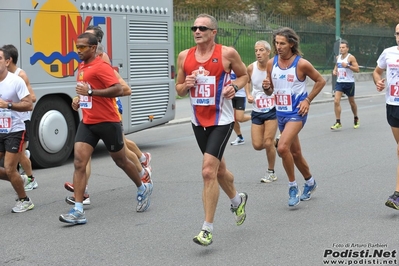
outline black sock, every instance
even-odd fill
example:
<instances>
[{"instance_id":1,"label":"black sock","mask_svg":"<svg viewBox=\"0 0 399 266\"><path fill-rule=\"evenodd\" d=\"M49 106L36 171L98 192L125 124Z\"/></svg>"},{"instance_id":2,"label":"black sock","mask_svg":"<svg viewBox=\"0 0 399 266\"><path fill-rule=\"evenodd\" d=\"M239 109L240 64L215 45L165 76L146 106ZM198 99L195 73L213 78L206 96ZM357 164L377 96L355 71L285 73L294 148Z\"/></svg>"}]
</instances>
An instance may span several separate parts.
<instances>
[{"instance_id":1,"label":"black sock","mask_svg":"<svg viewBox=\"0 0 399 266\"><path fill-rule=\"evenodd\" d=\"M21 198L18 200L23 201L29 201L30 200L28 196L24 197L26 198Z\"/></svg>"},{"instance_id":2,"label":"black sock","mask_svg":"<svg viewBox=\"0 0 399 266\"><path fill-rule=\"evenodd\" d=\"M399 192L397 191L395 191L393 195L395 196L399 196Z\"/></svg>"},{"instance_id":3,"label":"black sock","mask_svg":"<svg viewBox=\"0 0 399 266\"><path fill-rule=\"evenodd\" d=\"M238 134L240 135L236 135L241 139L243 139L242 134Z\"/></svg>"},{"instance_id":4,"label":"black sock","mask_svg":"<svg viewBox=\"0 0 399 266\"><path fill-rule=\"evenodd\" d=\"M341 124L340 119L336 119L336 123L337 123Z\"/></svg>"}]
</instances>

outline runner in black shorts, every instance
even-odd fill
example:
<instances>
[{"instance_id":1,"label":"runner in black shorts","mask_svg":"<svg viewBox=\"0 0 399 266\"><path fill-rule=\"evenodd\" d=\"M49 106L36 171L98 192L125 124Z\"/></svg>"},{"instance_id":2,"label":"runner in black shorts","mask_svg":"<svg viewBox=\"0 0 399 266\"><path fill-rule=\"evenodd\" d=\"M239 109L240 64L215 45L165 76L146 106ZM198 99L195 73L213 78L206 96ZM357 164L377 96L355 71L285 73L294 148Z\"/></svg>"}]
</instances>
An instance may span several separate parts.
<instances>
[{"instance_id":1,"label":"runner in black shorts","mask_svg":"<svg viewBox=\"0 0 399 266\"><path fill-rule=\"evenodd\" d=\"M24 118L23 113L32 110L33 106L32 99L25 83L20 77L8 71L7 66L11 59L11 53L6 49L0 47L0 107L2 111L2 122L0 128L1 132L0 137L0 160L4 158L4 167L0 167L0 179L10 182L18 196L16 204L12 211L18 213L25 212L34 208L34 204L26 194L23 181L17 170L17 165L19 161L24 140L25 130Z\"/></svg>"},{"instance_id":2,"label":"runner in black shorts","mask_svg":"<svg viewBox=\"0 0 399 266\"><path fill-rule=\"evenodd\" d=\"M244 97L234 97L232 100L233 108L237 110L244 110L245 112L245 104L246 98Z\"/></svg>"},{"instance_id":3,"label":"runner in black shorts","mask_svg":"<svg viewBox=\"0 0 399 266\"><path fill-rule=\"evenodd\" d=\"M31 112L23 112L23 118L22 118L25 123L25 137L22 150L20 156L19 163L17 168L20 173L22 178L24 181L24 187L25 191L30 191L34 189L38 188L38 184L37 179L33 176L32 165L30 159L30 154L29 150L27 150L29 138ZM7 67L8 71L15 74L23 79L26 85L33 103L37 102L36 101L36 97L31 85L28 77L26 72L22 69L17 66L18 59L19 55L17 48L11 44L3 45L3 49L7 50L10 54L10 58L9 63Z\"/></svg>"},{"instance_id":4,"label":"runner in black shorts","mask_svg":"<svg viewBox=\"0 0 399 266\"><path fill-rule=\"evenodd\" d=\"M87 221L83 207L84 194L87 181L86 174L86 167L90 158L99 139L103 139L109 153L116 165L124 171L137 187L137 201L136 212L142 212L147 210L150 205L150 196L152 192L152 184L142 182L136 167L126 156L119 114L115 111L115 97L119 96L123 94L123 89L118 79L115 75L113 68L101 58L96 55L98 40L94 34L90 33L84 33L79 35L76 41L76 47L78 55L82 62L79 64L77 76L77 84L75 90L78 96L72 102L72 108L76 111L80 108L82 112L82 122L79 124L74 146L74 165L73 184L75 196L75 203L70 212L59 216L59 221L71 224L85 224Z\"/></svg>"},{"instance_id":5,"label":"runner in black shorts","mask_svg":"<svg viewBox=\"0 0 399 266\"><path fill-rule=\"evenodd\" d=\"M241 131L240 123L243 123L250 120L252 116L245 114L246 102L246 94L245 89L241 89L236 92L235 96L232 100L232 102L234 110L234 119L235 117L234 131L238 137L233 141L230 144L235 146L245 144L245 141Z\"/></svg>"},{"instance_id":6,"label":"runner in black shorts","mask_svg":"<svg viewBox=\"0 0 399 266\"><path fill-rule=\"evenodd\" d=\"M24 121L25 125L25 136L24 141L28 143L29 139L30 131L30 120L26 120Z\"/></svg>"},{"instance_id":7,"label":"runner in black shorts","mask_svg":"<svg viewBox=\"0 0 399 266\"><path fill-rule=\"evenodd\" d=\"M21 146L21 142L22 144L25 135L25 131L17 131L19 132L14 132L6 134L1 133L0 136L0 153L9 152L14 154L20 152Z\"/></svg>"},{"instance_id":8,"label":"runner in black shorts","mask_svg":"<svg viewBox=\"0 0 399 266\"><path fill-rule=\"evenodd\" d=\"M392 105L388 104L386 104L386 113L387 121L390 126L395 128L399 128L399 106Z\"/></svg>"},{"instance_id":9,"label":"runner in black shorts","mask_svg":"<svg viewBox=\"0 0 399 266\"><path fill-rule=\"evenodd\" d=\"M96 124L88 125L81 122L78 128L75 138L75 142L82 142L90 144L94 148L97 144L100 139L102 139L106 147L109 152L117 152L121 150L124 146L123 137L123 133L121 123L115 123L107 122ZM109 132L114 132L114 134L109 134Z\"/></svg>"},{"instance_id":10,"label":"runner in black shorts","mask_svg":"<svg viewBox=\"0 0 399 266\"><path fill-rule=\"evenodd\" d=\"M189 93L192 112L191 119L193 131L203 156L202 161L201 174L203 182L202 195L204 218L200 233L193 238L194 243L204 246L208 246L213 243L213 224L221 188L231 201L230 209L235 215L236 225L242 225L246 217L245 208L248 196L245 192L238 193L234 184L234 175L227 169L226 160L223 155L225 147L233 129L235 121L233 105L231 100L240 89L244 87L248 80L245 64L243 63L239 54L233 47L224 46L215 42L217 30L217 21L213 16L206 14L200 14L195 20L191 29L196 45L179 53L177 63L176 93L180 96L185 96ZM208 29L204 32L200 31L204 28ZM213 59L204 61L205 58ZM233 71L236 76L232 76ZM200 40L197 36L201 36Z\"/></svg>"},{"instance_id":11,"label":"runner in black shorts","mask_svg":"<svg viewBox=\"0 0 399 266\"><path fill-rule=\"evenodd\" d=\"M377 65L373 73L373 80L376 86L377 91L380 92L385 91L386 114L388 123L390 126L395 141L395 145L392 145L392 153L399 150L399 107L398 103L399 97L397 90L399 82L398 69L397 64L399 44L399 24L397 24L395 28L394 34L396 42L396 45L385 49L380 55L377 61ZM384 205L399 211L399 164L396 162L396 182L393 194L389 196ZM384 166L384 171L387 171Z\"/></svg>"},{"instance_id":12,"label":"runner in black shorts","mask_svg":"<svg viewBox=\"0 0 399 266\"><path fill-rule=\"evenodd\" d=\"M205 131L203 127L192 124L192 126L198 145L202 153L207 153L212 155L221 160L228 140L232 132L234 126L234 122L228 125L207 127Z\"/></svg>"}]
</instances>

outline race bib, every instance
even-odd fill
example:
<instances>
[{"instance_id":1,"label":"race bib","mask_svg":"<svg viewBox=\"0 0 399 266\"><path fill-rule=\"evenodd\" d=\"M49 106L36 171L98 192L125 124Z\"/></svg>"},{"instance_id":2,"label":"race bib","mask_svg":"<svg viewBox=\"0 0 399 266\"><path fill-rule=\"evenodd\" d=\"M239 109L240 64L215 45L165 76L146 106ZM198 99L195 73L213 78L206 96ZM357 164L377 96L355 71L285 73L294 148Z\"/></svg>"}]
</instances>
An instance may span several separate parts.
<instances>
[{"instance_id":1,"label":"race bib","mask_svg":"<svg viewBox=\"0 0 399 266\"><path fill-rule=\"evenodd\" d=\"M256 108L257 108L263 112L265 112L271 109L275 106L275 97L268 97L264 93L256 95L255 102L255 104Z\"/></svg>"},{"instance_id":2,"label":"race bib","mask_svg":"<svg viewBox=\"0 0 399 266\"><path fill-rule=\"evenodd\" d=\"M347 74L346 70L342 68L338 68L338 78L346 78Z\"/></svg>"},{"instance_id":3,"label":"race bib","mask_svg":"<svg viewBox=\"0 0 399 266\"><path fill-rule=\"evenodd\" d=\"M190 93L192 105L200 105L204 106L215 105L216 84L214 76L197 76L196 80L196 84L190 91Z\"/></svg>"},{"instance_id":4,"label":"race bib","mask_svg":"<svg viewBox=\"0 0 399 266\"><path fill-rule=\"evenodd\" d=\"M291 94L279 93L277 94L276 95L276 106L278 111L280 111L285 112L283 111L289 112L293 110L292 107Z\"/></svg>"},{"instance_id":5,"label":"race bib","mask_svg":"<svg viewBox=\"0 0 399 266\"><path fill-rule=\"evenodd\" d=\"M79 95L80 99L80 108L89 109L93 108L92 107L92 96L87 96Z\"/></svg>"},{"instance_id":6,"label":"race bib","mask_svg":"<svg viewBox=\"0 0 399 266\"><path fill-rule=\"evenodd\" d=\"M4 111L0 112L0 133L9 133L11 129L12 123L11 111L9 110L2 110Z\"/></svg>"},{"instance_id":7,"label":"race bib","mask_svg":"<svg viewBox=\"0 0 399 266\"><path fill-rule=\"evenodd\" d=\"M390 89L389 92L390 96L397 97L399 97L399 85L390 85Z\"/></svg>"}]
</instances>

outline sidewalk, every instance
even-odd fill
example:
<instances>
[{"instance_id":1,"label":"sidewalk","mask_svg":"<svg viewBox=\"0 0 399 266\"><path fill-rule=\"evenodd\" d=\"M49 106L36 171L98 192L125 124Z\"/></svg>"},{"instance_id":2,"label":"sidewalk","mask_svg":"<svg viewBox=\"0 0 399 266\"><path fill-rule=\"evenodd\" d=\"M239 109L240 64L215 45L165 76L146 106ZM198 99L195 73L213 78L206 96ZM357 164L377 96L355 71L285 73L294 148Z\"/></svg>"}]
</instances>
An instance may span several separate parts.
<instances>
[{"instance_id":1,"label":"sidewalk","mask_svg":"<svg viewBox=\"0 0 399 266\"><path fill-rule=\"evenodd\" d=\"M355 98L374 97L372 96L384 95L385 91L381 92L377 92L376 87L372 79L372 73L360 73L356 74L355 93ZM191 107L189 97L186 97L181 99L176 99L176 110L175 119L166 124L173 124L190 122L191 114ZM315 104L327 102L333 102L332 92L331 75L323 75L327 82L324 88L319 94L312 102L312 104ZM312 88L313 82L308 82L307 87L309 92ZM246 112L251 112L252 106L247 103Z\"/></svg>"}]
</instances>

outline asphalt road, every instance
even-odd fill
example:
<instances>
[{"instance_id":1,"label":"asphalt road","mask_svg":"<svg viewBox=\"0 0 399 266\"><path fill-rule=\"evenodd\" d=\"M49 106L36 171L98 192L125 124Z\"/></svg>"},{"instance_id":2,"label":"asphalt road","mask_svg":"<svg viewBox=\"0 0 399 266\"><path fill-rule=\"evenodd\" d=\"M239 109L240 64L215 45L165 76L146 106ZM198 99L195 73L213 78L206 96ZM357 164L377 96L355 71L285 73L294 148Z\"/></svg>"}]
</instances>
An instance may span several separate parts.
<instances>
[{"instance_id":1,"label":"asphalt road","mask_svg":"<svg viewBox=\"0 0 399 266\"><path fill-rule=\"evenodd\" d=\"M154 184L151 207L144 213L135 213L136 191L132 183L112 161L102 144L98 146L93 157L90 190L91 205L85 208L88 224L79 226L69 226L58 221L58 216L71 208L63 200L69 194L63 187L64 181L71 181L73 171L72 158L64 166L34 171L40 187L28 193L35 204L35 210L19 214L10 213L15 203L15 193L8 182L0 182L0 265L274 265L333 265L334 260L342 260L342 265L398 265L396 253L399 247L399 241L395 229L399 221L399 212L384 206L385 200L394 191L397 162L396 146L385 117L384 96L375 94L357 98L361 127L355 130L352 126L352 115L347 101L343 100L342 129L333 133L330 128L334 121L333 107L331 100L312 104L308 121L300 135L304 155L318 184L318 188L310 201L301 203L295 208L288 208L288 182L279 157L276 163L277 182L262 185L259 181L266 170L265 151L255 151L250 144L250 122L242 124L242 132L247 141L245 145L227 147L225 154L228 167L234 174L237 190L248 192L247 219L242 226L237 227L229 209L230 203L227 197L221 192L214 225L214 243L207 248L193 244L192 237L199 233L203 221L201 163L202 157L196 144L190 124L181 121L126 136L135 141L143 151L151 152ZM301 188L304 182L298 172L297 180ZM382 264L383 260L393 263Z\"/></svg>"}]
</instances>

